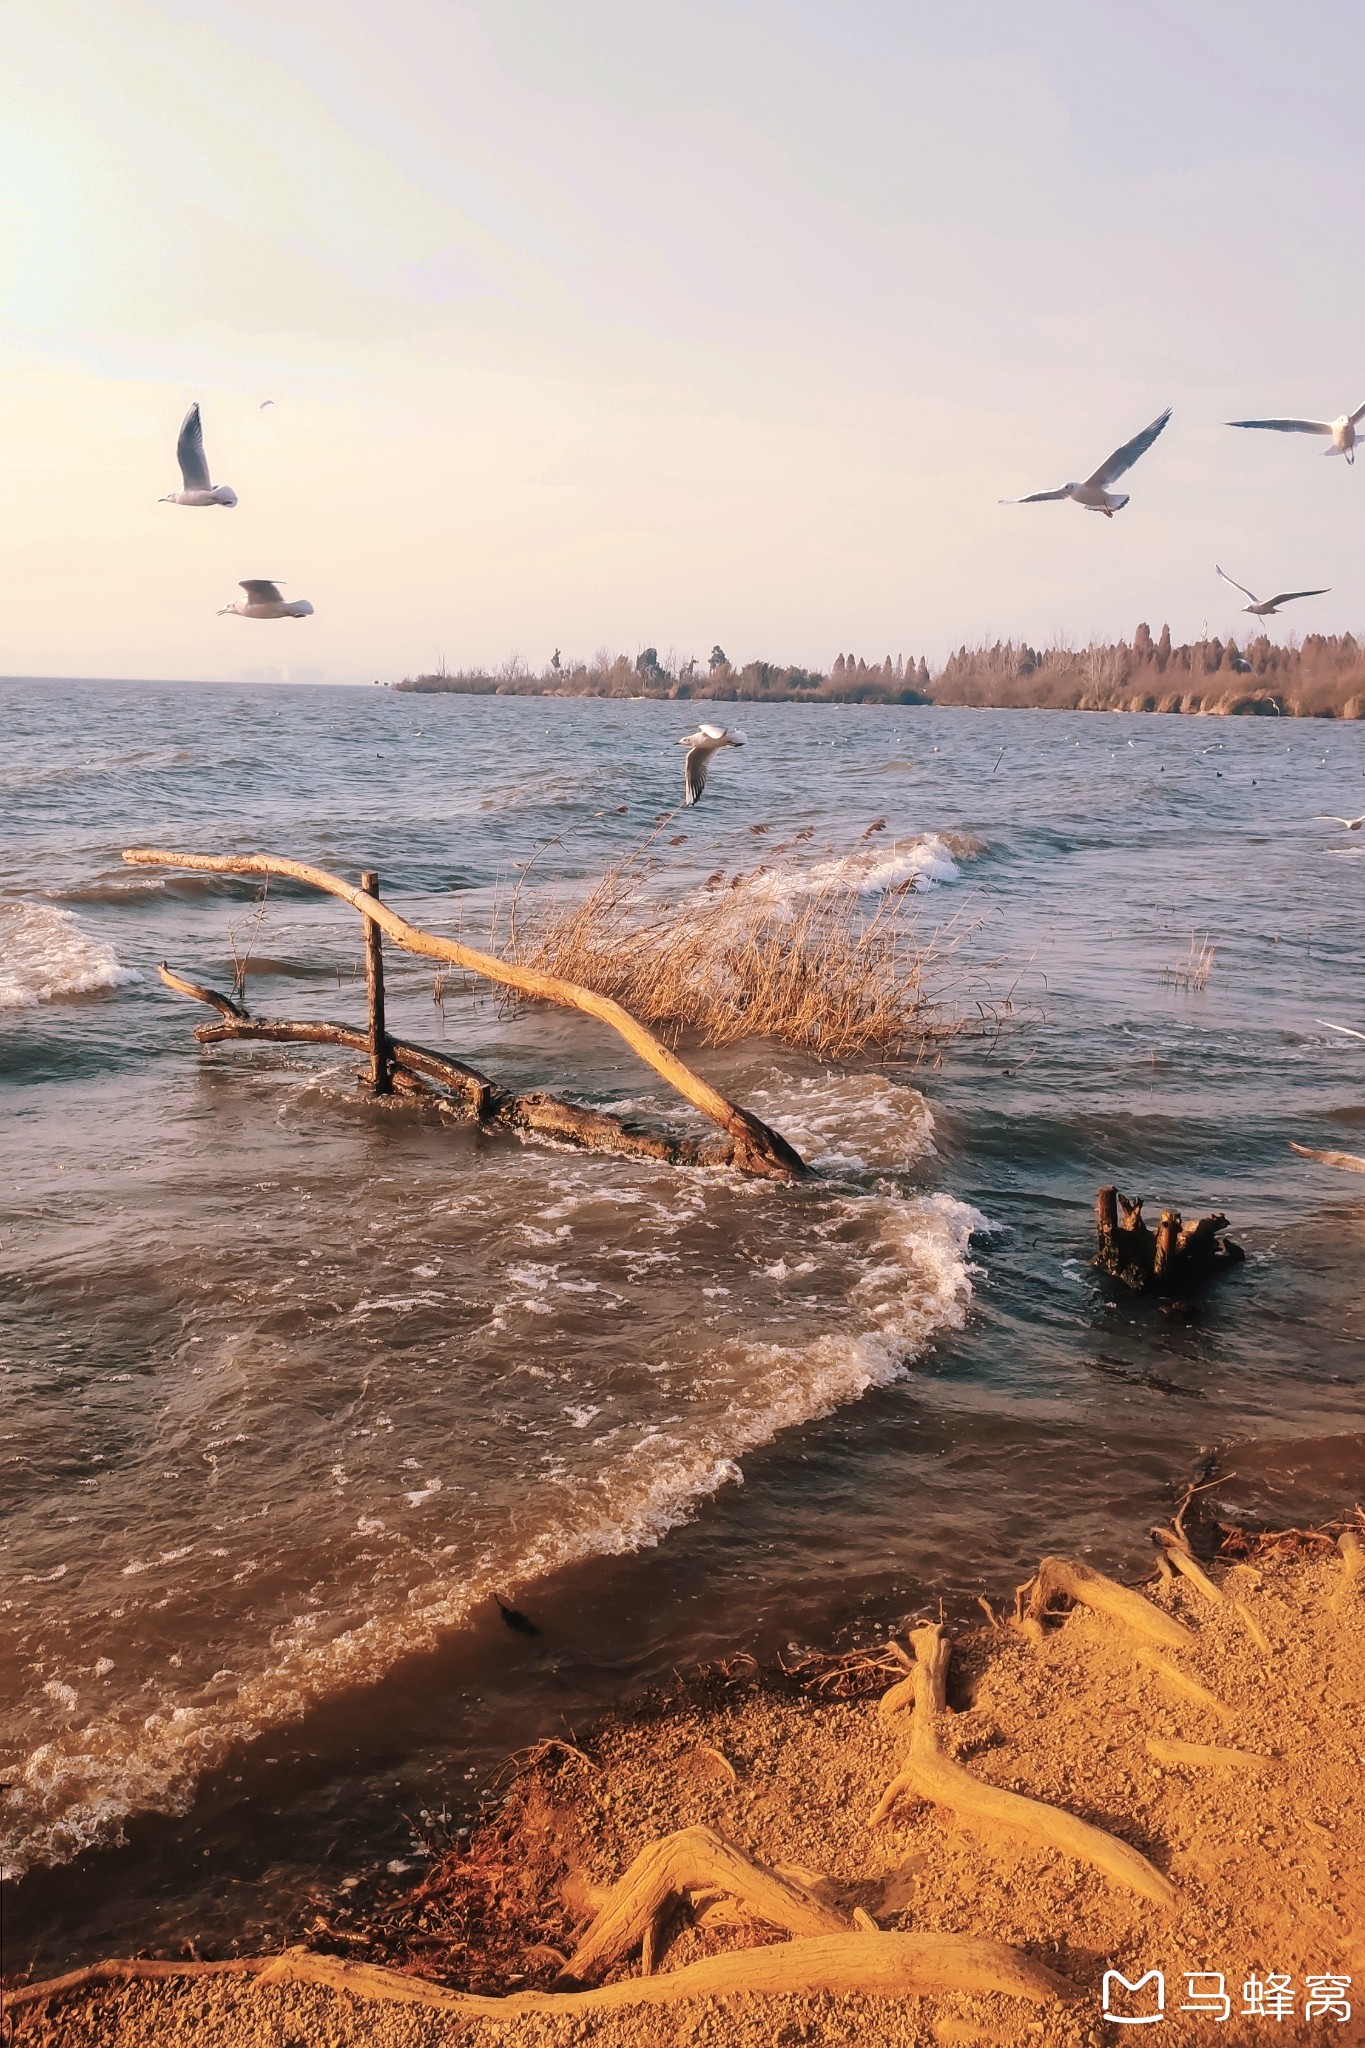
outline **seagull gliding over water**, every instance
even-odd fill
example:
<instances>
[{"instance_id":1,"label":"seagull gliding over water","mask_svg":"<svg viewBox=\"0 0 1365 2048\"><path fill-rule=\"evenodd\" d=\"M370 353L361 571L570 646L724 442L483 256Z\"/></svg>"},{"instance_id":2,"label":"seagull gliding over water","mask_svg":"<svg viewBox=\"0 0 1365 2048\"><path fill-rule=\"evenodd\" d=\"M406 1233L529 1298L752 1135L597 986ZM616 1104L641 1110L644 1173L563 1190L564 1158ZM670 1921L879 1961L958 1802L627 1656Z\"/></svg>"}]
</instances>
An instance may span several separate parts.
<instances>
[{"instance_id":1,"label":"seagull gliding over water","mask_svg":"<svg viewBox=\"0 0 1365 2048\"><path fill-rule=\"evenodd\" d=\"M1070 482L1058 489L1036 493L1016 501L999 501L1003 504L1018 503L1022 504L1069 499L1108 518L1128 504L1129 495L1110 491L1107 487L1128 471L1156 440L1171 417L1171 408L1167 408L1154 422L1115 451L1083 482Z\"/></svg>"},{"instance_id":2,"label":"seagull gliding over water","mask_svg":"<svg viewBox=\"0 0 1365 2048\"><path fill-rule=\"evenodd\" d=\"M709 764L715 752L724 746L741 746L746 743L745 734L703 722L693 734L679 739L678 743L690 748L685 760L685 801L688 806L696 805L704 791Z\"/></svg>"},{"instance_id":3,"label":"seagull gliding over water","mask_svg":"<svg viewBox=\"0 0 1365 2048\"><path fill-rule=\"evenodd\" d=\"M1273 616L1279 607L1288 602L1315 595L1328 594L1329 588L1281 593L1267 600L1258 600L1250 590L1238 583L1216 564L1216 574L1252 601L1246 606L1241 608L1244 612L1260 617Z\"/></svg>"},{"instance_id":4,"label":"seagull gliding over water","mask_svg":"<svg viewBox=\"0 0 1365 2048\"><path fill-rule=\"evenodd\" d=\"M1365 813L1353 819L1327 814L1316 814L1316 821L1329 822L1335 822L1345 827L1348 831L1359 832L1365 825Z\"/></svg>"},{"instance_id":5,"label":"seagull gliding over water","mask_svg":"<svg viewBox=\"0 0 1365 2048\"><path fill-rule=\"evenodd\" d=\"M221 506L232 507L238 503L236 492L229 486L212 484L205 454L199 405L196 401L188 410L180 430L176 451L183 482L182 491L165 495L160 501L191 507Z\"/></svg>"},{"instance_id":6,"label":"seagull gliding over water","mask_svg":"<svg viewBox=\"0 0 1365 2048\"><path fill-rule=\"evenodd\" d=\"M1353 465L1355 449L1358 439L1357 426L1365 416L1365 403L1352 413L1345 414L1330 422L1294 418L1241 420L1226 423L1232 427L1331 436L1332 445L1323 451L1325 456L1344 455L1347 463Z\"/></svg>"},{"instance_id":7,"label":"seagull gliding over water","mask_svg":"<svg viewBox=\"0 0 1365 2048\"><path fill-rule=\"evenodd\" d=\"M246 594L245 598L219 608L219 616L229 613L252 619L269 620L284 618L302 618L313 614L314 606L305 598L286 602L276 582L263 579L246 579L239 586Z\"/></svg>"}]
</instances>

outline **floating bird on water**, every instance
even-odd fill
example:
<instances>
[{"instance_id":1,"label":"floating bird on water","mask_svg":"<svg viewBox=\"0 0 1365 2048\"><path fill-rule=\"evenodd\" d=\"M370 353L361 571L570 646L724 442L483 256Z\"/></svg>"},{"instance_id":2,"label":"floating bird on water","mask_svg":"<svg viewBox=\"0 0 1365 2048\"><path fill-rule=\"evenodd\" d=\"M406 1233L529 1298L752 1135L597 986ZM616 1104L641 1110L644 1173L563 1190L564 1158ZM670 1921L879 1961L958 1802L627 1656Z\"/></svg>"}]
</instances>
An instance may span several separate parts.
<instances>
[{"instance_id":1,"label":"floating bird on water","mask_svg":"<svg viewBox=\"0 0 1365 2048\"><path fill-rule=\"evenodd\" d=\"M231 507L237 504L237 495L229 485L212 485L205 453L199 404L195 402L188 411L180 429L176 452L183 483L182 491L165 495L160 501L191 507L220 506Z\"/></svg>"},{"instance_id":2,"label":"floating bird on water","mask_svg":"<svg viewBox=\"0 0 1365 2048\"><path fill-rule=\"evenodd\" d=\"M229 613L252 619L269 620L284 618L302 618L313 614L314 608L310 601L303 599L285 601L277 582L263 579L245 579L238 586L246 593L245 599L236 601L218 609L220 616Z\"/></svg>"},{"instance_id":3,"label":"floating bird on water","mask_svg":"<svg viewBox=\"0 0 1365 2048\"><path fill-rule=\"evenodd\" d=\"M1002 504L1017 503L1022 504L1070 499L1086 508L1110 517L1129 503L1128 494L1111 492L1107 487L1128 471L1156 440L1170 419L1172 408L1167 408L1154 422L1119 448L1083 482L1070 482L1058 489L1035 493L1016 501L1001 500Z\"/></svg>"},{"instance_id":4,"label":"floating bird on water","mask_svg":"<svg viewBox=\"0 0 1365 2048\"><path fill-rule=\"evenodd\" d=\"M1344 455L1348 464L1353 464L1355 449L1358 439L1357 426L1365 417L1365 403L1352 413L1345 414L1330 422L1292 418L1242 420L1225 423L1238 428L1330 436L1332 445L1322 452L1327 456Z\"/></svg>"},{"instance_id":5,"label":"floating bird on water","mask_svg":"<svg viewBox=\"0 0 1365 2048\"><path fill-rule=\"evenodd\" d=\"M1338 823L1349 831L1358 832L1365 826L1365 812L1359 816L1352 819L1326 814L1315 814L1317 821Z\"/></svg>"},{"instance_id":6,"label":"floating bird on water","mask_svg":"<svg viewBox=\"0 0 1365 2048\"><path fill-rule=\"evenodd\" d=\"M538 1637L542 1631L531 1619L518 1609L504 1603L495 1592L493 1596L505 1625L513 1631L529 1637Z\"/></svg>"},{"instance_id":7,"label":"floating bird on water","mask_svg":"<svg viewBox=\"0 0 1365 2048\"><path fill-rule=\"evenodd\" d=\"M747 742L742 732L733 732L711 724L701 724L695 733L680 739L678 743L690 748L685 760L685 801L688 806L696 804L704 791L710 761L717 750L726 746L742 746Z\"/></svg>"},{"instance_id":8,"label":"floating bird on water","mask_svg":"<svg viewBox=\"0 0 1365 2048\"><path fill-rule=\"evenodd\" d=\"M1258 600L1252 592L1232 578L1216 564L1216 574L1251 600L1247 606L1241 608L1244 612L1260 617L1273 616L1279 607L1288 602L1315 595L1327 594L1331 587L1281 593L1267 600Z\"/></svg>"}]
</instances>

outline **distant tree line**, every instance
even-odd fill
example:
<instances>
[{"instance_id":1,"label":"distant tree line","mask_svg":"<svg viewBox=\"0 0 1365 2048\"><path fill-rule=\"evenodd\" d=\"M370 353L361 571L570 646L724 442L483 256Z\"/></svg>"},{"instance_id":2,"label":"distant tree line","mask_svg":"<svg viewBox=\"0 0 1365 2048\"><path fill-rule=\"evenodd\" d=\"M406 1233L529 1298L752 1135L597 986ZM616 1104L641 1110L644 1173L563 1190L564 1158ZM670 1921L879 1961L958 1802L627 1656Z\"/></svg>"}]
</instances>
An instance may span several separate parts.
<instances>
[{"instance_id":1,"label":"distant tree line","mask_svg":"<svg viewBox=\"0 0 1365 2048\"><path fill-rule=\"evenodd\" d=\"M1156 638L1144 622L1129 641L1038 649L1014 641L959 648L934 675L923 657L887 656L878 663L841 652L827 672L762 661L735 664L717 644L706 660L665 658L651 645L633 657L602 650L589 661L563 659L559 649L538 673L516 658L496 670L446 671L405 678L391 686L398 690L465 694L760 701L924 703L986 707L1365 718L1365 647L1352 635L1310 635L1298 645L1277 645L1262 633L1242 644L1216 637L1174 645L1167 625Z\"/></svg>"}]
</instances>

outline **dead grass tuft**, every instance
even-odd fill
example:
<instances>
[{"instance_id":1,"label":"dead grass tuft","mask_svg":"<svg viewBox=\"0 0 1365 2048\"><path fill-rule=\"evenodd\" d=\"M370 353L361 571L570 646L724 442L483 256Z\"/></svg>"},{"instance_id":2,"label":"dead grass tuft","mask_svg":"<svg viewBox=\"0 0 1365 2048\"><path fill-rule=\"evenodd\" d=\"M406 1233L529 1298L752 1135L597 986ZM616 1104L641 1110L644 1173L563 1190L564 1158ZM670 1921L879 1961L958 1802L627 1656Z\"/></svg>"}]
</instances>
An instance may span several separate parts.
<instances>
[{"instance_id":1,"label":"dead grass tuft","mask_svg":"<svg viewBox=\"0 0 1365 2048\"><path fill-rule=\"evenodd\" d=\"M1209 939L1207 934L1200 936L1191 934L1188 950L1183 958L1162 968L1160 978L1163 984L1191 991L1203 990L1209 980L1218 949Z\"/></svg>"},{"instance_id":2,"label":"dead grass tuft","mask_svg":"<svg viewBox=\"0 0 1365 2048\"><path fill-rule=\"evenodd\" d=\"M656 834L580 893L527 900L524 874L506 908L496 940L509 959L606 993L651 1027L695 1034L707 1046L726 1046L750 1037L767 1037L819 1058L892 1057L961 1031L966 1021L948 1002L949 966L970 929L956 917L926 935L920 927L914 877L872 896L860 887L888 850L863 847L818 861L795 856L796 839L777 846L760 866L715 872L699 887L671 893ZM988 1011L997 1024L1005 1003Z\"/></svg>"}]
</instances>

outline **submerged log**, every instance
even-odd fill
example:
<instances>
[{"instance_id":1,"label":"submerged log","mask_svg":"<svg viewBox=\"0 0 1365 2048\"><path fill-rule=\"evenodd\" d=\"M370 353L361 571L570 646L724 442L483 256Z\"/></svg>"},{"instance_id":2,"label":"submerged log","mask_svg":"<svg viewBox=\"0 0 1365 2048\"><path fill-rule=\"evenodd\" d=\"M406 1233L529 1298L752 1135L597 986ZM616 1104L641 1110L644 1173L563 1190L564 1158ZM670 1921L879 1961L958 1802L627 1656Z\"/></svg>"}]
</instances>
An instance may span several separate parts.
<instances>
[{"instance_id":1,"label":"submerged log","mask_svg":"<svg viewBox=\"0 0 1365 2048\"><path fill-rule=\"evenodd\" d=\"M428 1099L444 1113L599 1152L658 1160L666 1164L717 1167L748 1167L732 1139L722 1136L705 1140L642 1129L606 1112L581 1106L541 1091L522 1094L502 1088L485 1075L450 1056L419 1045L385 1037L391 1092ZM364 1055L372 1061L365 1078L372 1087L373 1032L329 1021L259 1019L250 1017L222 993L182 977L161 962L159 970L163 983L220 1011L221 1022L197 1025L193 1036L203 1045L239 1040L335 1045Z\"/></svg>"},{"instance_id":2,"label":"submerged log","mask_svg":"<svg viewBox=\"0 0 1365 2048\"><path fill-rule=\"evenodd\" d=\"M1155 1233L1144 1223L1142 1199L1128 1200L1111 1185L1100 1188L1096 1200L1098 1250L1093 1264L1135 1291L1174 1295L1205 1283L1245 1261L1242 1249L1224 1236L1228 1218L1216 1212L1186 1227L1178 1210L1163 1210Z\"/></svg>"},{"instance_id":3,"label":"submerged log","mask_svg":"<svg viewBox=\"0 0 1365 2048\"><path fill-rule=\"evenodd\" d=\"M271 855L210 855L130 847L121 856L130 865L176 867L209 872L264 875L295 880L343 900L406 951L455 965L531 998L572 1008L611 1026L646 1064L727 1135L733 1149L728 1163L759 1176L787 1180L803 1178L809 1171L799 1154L779 1133L714 1089L617 1002L588 989L537 970L526 968L415 927L372 893L313 865Z\"/></svg>"}]
</instances>

